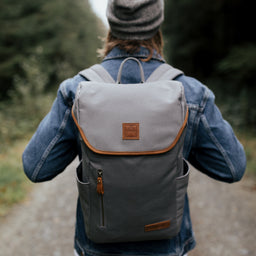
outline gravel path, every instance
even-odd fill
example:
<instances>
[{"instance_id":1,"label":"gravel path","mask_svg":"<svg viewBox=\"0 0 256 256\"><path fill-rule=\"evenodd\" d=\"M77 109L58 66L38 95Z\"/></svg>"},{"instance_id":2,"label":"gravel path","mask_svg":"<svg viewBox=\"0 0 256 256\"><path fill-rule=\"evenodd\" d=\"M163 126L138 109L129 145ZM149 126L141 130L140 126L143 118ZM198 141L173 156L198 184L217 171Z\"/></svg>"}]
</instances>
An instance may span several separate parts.
<instances>
[{"instance_id":1,"label":"gravel path","mask_svg":"<svg viewBox=\"0 0 256 256\"><path fill-rule=\"evenodd\" d=\"M62 174L57 177L52 181L38 184L36 183L32 192L25 203L17 206L13 210L10 216L0 224L0 256L12 256L16 255L21 256L69 256L73 255L73 242L75 218L75 214L77 191L75 181L74 170L77 163L72 163L68 169Z\"/></svg>"},{"instance_id":2,"label":"gravel path","mask_svg":"<svg viewBox=\"0 0 256 256\"><path fill-rule=\"evenodd\" d=\"M256 256L256 196L256 184L255 180L249 180L249 178L245 178L240 182L232 184L221 183L211 179L197 171L193 170L190 181L189 192L192 220L193 218L193 227L197 242L197 246L189 256L242 256L246 255L251 256Z\"/></svg>"},{"instance_id":3,"label":"gravel path","mask_svg":"<svg viewBox=\"0 0 256 256\"><path fill-rule=\"evenodd\" d=\"M73 255L73 240L77 191L75 183L74 170L77 163L73 163L62 175L60 175L53 181L35 185L33 191L28 198L25 203L15 206L11 214L4 220L0 224L0 256L11 256L15 255L24 256L69 256ZM194 230L197 240L197 247L189 256L241 256L245 255L256 256L256 217L255 182L245 179L239 183L231 185L216 182L201 174L193 169L190 180L189 193Z\"/></svg>"}]
</instances>

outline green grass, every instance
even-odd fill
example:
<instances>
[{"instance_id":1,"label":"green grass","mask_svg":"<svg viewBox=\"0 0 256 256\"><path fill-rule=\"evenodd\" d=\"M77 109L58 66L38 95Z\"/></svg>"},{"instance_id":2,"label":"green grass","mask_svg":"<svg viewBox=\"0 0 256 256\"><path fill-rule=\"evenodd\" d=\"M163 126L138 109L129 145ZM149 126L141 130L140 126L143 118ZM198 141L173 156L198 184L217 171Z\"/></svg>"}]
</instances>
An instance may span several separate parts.
<instances>
[{"instance_id":1,"label":"green grass","mask_svg":"<svg viewBox=\"0 0 256 256\"><path fill-rule=\"evenodd\" d=\"M22 142L17 143L13 146L11 148L5 149L5 152L0 154L0 218L6 216L13 205L25 199L28 192L32 186L32 185L25 176L22 166L21 156L25 146L26 142L22 141Z\"/></svg>"},{"instance_id":2,"label":"green grass","mask_svg":"<svg viewBox=\"0 0 256 256\"><path fill-rule=\"evenodd\" d=\"M28 192L31 188L32 184L26 177L23 171L22 161L21 157L25 147L31 135L36 129L40 121L50 109L54 96L49 94L47 95L39 94L35 97L29 93L21 97L14 97L12 101L0 102L0 160L0 218L7 215L13 205L25 199Z\"/></svg>"},{"instance_id":3,"label":"green grass","mask_svg":"<svg viewBox=\"0 0 256 256\"><path fill-rule=\"evenodd\" d=\"M49 94L50 95L43 95L37 97L31 96L26 99L16 99L13 101L0 102L0 149L0 153L4 153L8 147L13 145L17 141L23 140L27 135L33 133L42 119L47 113L49 111L54 98L54 96Z\"/></svg>"},{"instance_id":4,"label":"green grass","mask_svg":"<svg viewBox=\"0 0 256 256\"><path fill-rule=\"evenodd\" d=\"M244 131L242 132L238 132L238 137L241 142L243 145L246 153L247 161L247 166L246 173L249 175L255 176L253 177L256 178L256 135L249 131L245 132Z\"/></svg>"}]
</instances>

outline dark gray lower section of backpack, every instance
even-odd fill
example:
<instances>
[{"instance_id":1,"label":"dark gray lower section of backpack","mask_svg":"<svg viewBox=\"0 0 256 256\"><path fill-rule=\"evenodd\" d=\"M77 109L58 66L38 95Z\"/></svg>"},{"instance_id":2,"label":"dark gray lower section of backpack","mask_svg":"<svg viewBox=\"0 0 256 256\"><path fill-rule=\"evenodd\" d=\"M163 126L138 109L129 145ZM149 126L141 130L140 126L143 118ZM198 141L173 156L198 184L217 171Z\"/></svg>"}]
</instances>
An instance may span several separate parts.
<instances>
[{"instance_id":1,"label":"dark gray lower section of backpack","mask_svg":"<svg viewBox=\"0 0 256 256\"><path fill-rule=\"evenodd\" d=\"M182 220L185 194L186 194L189 176L189 166L182 157L182 145L177 145L170 151L160 155L118 156L100 155L93 152L83 143L82 148L84 158L82 164L82 168L77 168L77 182L84 220L86 233L89 239L96 243L111 243L154 240L170 239L178 234Z\"/></svg>"}]
</instances>

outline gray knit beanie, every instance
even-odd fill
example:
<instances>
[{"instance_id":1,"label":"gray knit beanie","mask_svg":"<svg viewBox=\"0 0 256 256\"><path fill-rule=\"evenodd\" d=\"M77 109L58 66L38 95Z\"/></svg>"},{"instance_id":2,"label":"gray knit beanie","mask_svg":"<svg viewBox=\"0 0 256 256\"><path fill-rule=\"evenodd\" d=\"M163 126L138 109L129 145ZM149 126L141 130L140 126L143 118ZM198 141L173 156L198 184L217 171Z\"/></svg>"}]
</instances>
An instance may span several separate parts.
<instances>
[{"instance_id":1,"label":"gray knit beanie","mask_svg":"<svg viewBox=\"0 0 256 256\"><path fill-rule=\"evenodd\" d=\"M111 31L114 36L120 39L140 40L149 39L155 35L164 19L164 0L109 0L107 10L107 16Z\"/></svg>"}]
</instances>

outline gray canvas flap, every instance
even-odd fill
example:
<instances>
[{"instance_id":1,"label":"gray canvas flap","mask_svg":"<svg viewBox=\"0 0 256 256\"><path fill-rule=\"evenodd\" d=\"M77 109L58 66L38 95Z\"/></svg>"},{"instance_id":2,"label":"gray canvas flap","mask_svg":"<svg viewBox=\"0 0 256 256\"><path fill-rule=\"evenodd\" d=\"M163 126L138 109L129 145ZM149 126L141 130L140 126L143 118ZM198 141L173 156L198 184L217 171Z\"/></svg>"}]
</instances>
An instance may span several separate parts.
<instances>
[{"instance_id":1,"label":"gray canvas flap","mask_svg":"<svg viewBox=\"0 0 256 256\"><path fill-rule=\"evenodd\" d=\"M155 154L165 152L173 147L177 142L186 124L188 114L185 104L184 89L181 83L176 81L160 81L151 83L135 84L118 84L90 82L81 82L77 91L75 103L73 107L72 114L76 124L84 141L90 149L98 153L105 154L129 154L133 155L140 154Z\"/></svg>"}]
</instances>

